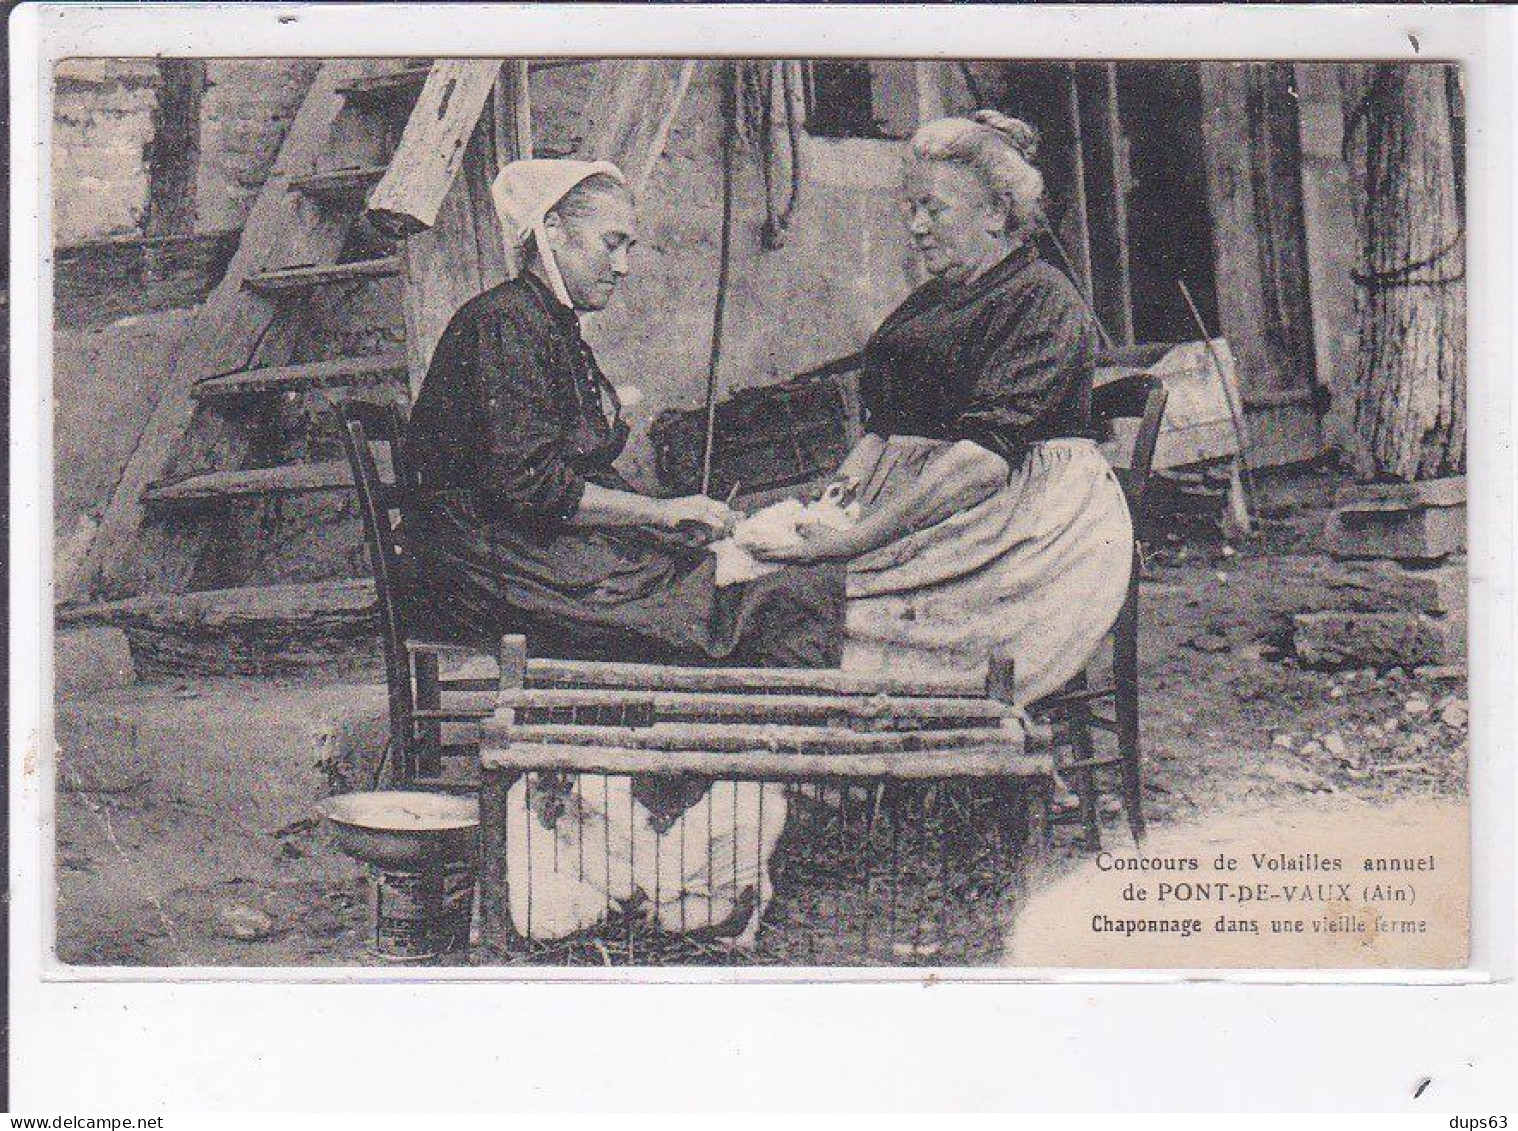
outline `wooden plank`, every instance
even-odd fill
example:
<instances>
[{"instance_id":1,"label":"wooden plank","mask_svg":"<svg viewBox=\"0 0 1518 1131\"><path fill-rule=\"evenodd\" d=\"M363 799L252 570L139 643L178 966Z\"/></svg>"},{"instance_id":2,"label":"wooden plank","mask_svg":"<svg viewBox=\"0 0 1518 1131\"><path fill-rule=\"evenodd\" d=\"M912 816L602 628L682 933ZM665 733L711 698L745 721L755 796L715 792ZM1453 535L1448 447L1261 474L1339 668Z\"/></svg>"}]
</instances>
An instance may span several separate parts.
<instances>
[{"instance_id":1,"label":"wooden plank","mask_svg":"<svg viewBox=\"0 0 1518 1131\"><path fill-rule=\"evenodd\" d=\"M705 721L792 723L805 721L852 720L882 725L901 720L951 722L966 726L972 721L993 726L1011 715L1011 708L986 697L904 697L828 695L689 692L630 692L619 689L527 689L501 694L497 706L520 711L532 710L625 709L648 711L656 721L694 720Z\"/></svg>"},{"instance_id":2,"label":"wooden plank","mask_svg":"<svg viewBox=\"0 0 1518 1131\"><path fill-rule=\"evenodd\" d=\"M479 116L464 152L460 172L449 187L432 226L407 237L404 250L408 372L413 395L419 391L437 343L454 314L464 304L507 277L508 267L504 238L488 191L501 163L514 159L514 152L499 157L495 151L498 134L493 116Z\"/></svg>"},{"instance_id":3,"label":"wooden plank","mask_svg":"<svg viewBox=\"0 0 1518 1131\"><path fill-rule=\"evenodd\" d=\"M82 625L134 625L171 627L177 624L254 625L308 622L322 618L371 617L377 605L372 582L361 578L328 582L198 591L179 594L156 594L60 609L58 615L59 624Z\"/></svg>"},{"instance_id":4,"label":"wooden plank","mask_svg":"<svg viewBox=\"0 0 1518 1131\"><path fill-rule=\"evenodd\" d=\"M144 504L150 506L191 505L249 496L303 494L352 488L353 484L347 462L331 461L234 471L214 471L151 485L143 494Z\"/></svg>"},{"instance_id":5,"label":"wooden plank","mask_svg":"<svg viewBox=\"0 0 1518 1131\"><path fill-rule=\"evenodd\" d=\"M114 625L125 631L137 677L217 675L268 675L318 670L329 676L336 671L374 671L378 658L375 598L372 583L355 581L207 591L146 597L73 611L76 622Z\"/></svg>"},{"instance_id":6,"label":"wooden plank","mask_svg":"<svg viewBox=\"0 0 1518 1131\"><path fill-rule=\"evenodd\" d=\"M254 274L244 280L245 288L263 294L275 295L290 292L302 292L321 286L342 284L397 276L403 268L403 260L396 255L339 264L316 264L305 266L279 268Z\"/></svg>"},{"instance_id":7,"label":"wooden plank","mask_svg":"<svg viewBox=\"0 0 1518 1131\"><path fill-rule=\"evenodd\" d=\"M707 775L728 780L789 780L834 777L913 779L945 779L959 777L998 777L1043 778L1053 774L1053 758L1048 752L1024 752L1014 743L978 744L924 753L909 751L867 754L831 753L784 753L761 749L732 751L658 750L618 747L583 747L524 743L482 747L481 764L488 775L511 771L549 771L621 774L654 773Z\"/></svg>"},{"instance_id":8,"label":"wooden plank","mask_svg":"<svg viewBox=\"0 0 1518 1131\"><path fill-rule=\"evenodd\" d=\"M277 365L289 358L290 341L274 327L279 304L243 288L245 278L284 263L328 261L340 252L353 217L320 210L302 196L288 191L291 179L310 173L319 160L328 159L333 126L345 105L337 89L362 73L363 61L341 60L322 64L290 126L270 174L254 202L237 249L221 281L194 316L165 381L165 390L143 431L106 508L74 586L59 591L62 600L127 593L150 587L171 590L185 588L211 531L167 529L149 521L140 497L148 484L171 475L175 465L204 467L240 462L248 437L239 424L216 413L198 413L190 389L197 380L249 367L250 360Z\"/></svg>"},{"instance_id":9,"label":"wooden plank","mask_svg":"<svg viewBox=\"0 0 1518 1131\"><path fill-rule=\"evenodd\" d=\"M1313 378L1307 322L1306 275L1302 260L1300 187L1296 153L1282 134L1292 114L1281 71L1271 64L1199 63L1204 105L1202 123L1222 331L1237 355L1241 391L1246 400L1268 397L1283 390L1311 389ZM1309 404L1250 411L1250 465L1269 466L1314 458L1322 448L1316 417Z\"/></svg>"},{"instance_id":10,"label":"wooden plank","mask_svg":"<svg viewBox=\"0 0 1518 1131\"><path fill-rule=\"evenodd\" d=\"M714 691L776 693L792 692L855 695L971 697L985 693L985 678L976 676L903 679L863 675L838 669L782 668L692 668L661 665L533 658L528 662L527 685L533 687L613 688L680 691Z\"/></svg>"},{"instance_id":11,"label":"wooden plank","mask_svg":"<svg viewBox=\"0 0 1518 1131\"><path fill-rule=\"evenodd\" d=\"M395 236L410 236L432 227L463 164L464 154L495 86L504 59L442 59L432 65L386 173L367 199L369 220L380 230Z\"/></svg>"},{"instance_id":12,"label":"wooden plank","mask_svg":"<svg viewBox=\"0 0 1518 1131\"><path fill-rule=\"evenodd\" d=\"M696 64L677 60L643 59L602 62L587 107L589 122L577 153L584 158L612 161L636 182L650 157L662 148L661 133L667 137L671 107L679 107Z\"/></svg>"},{"instance_id":13,"label":"wooden plank","mask_svg":"<svg viewBox=\"0 0 1518 1131\"><path fill-rule=\"evenodd\" d=\"M1023 731L1016 724L1003 728L987 727L916 731L866 732L837 727L776 724L672 722L642 727L514 723L509 712L500 712L482 727L482 739L493 744L519 743L553 745L624 747L629 749L718 751L733 752L757 750L803 753L880 753L955 749L968 745L1020 743Z\"/></svg>"},{"instance_id":14,"label":"wooden plank","mask_svg":"<svg viewBox=\"0 0 1518 1131\"><path fill-rule=\"evenodd\" d=\"M403 355L337 359L286 366L266 366L199 381L191 388L191 395L200 400L237 397L251 394L299 392L315 389L373 386L403 379L406 374L406 361Z\"/></svg>"},{"instance_id":15,"label":"wooden plank","mask_svg":"<svg viewBox=\"0 0 1518 1131\"><path fill-rule=\"evenodd\" d=\"M330 170L292 179L290 188L295 191L327 204L350 205L360 204L371 189L385 174L387 167L383 165L372 165Z\"/></svg>"}]
</instances>

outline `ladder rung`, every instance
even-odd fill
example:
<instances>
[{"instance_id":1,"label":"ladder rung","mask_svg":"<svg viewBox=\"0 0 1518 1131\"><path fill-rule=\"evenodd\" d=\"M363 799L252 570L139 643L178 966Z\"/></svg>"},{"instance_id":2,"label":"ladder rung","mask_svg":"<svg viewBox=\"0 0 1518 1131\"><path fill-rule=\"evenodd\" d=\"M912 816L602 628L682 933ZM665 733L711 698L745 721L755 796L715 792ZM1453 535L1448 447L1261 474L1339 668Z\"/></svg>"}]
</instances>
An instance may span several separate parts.
<instances>
[{"instance_id":1,"label":"ladder rung","mask_svg":"<svg viewBox=\"0 0 1518 1131\"><path fill-rule=\"evenodd\" d=\"M302 291L321 286L396 276L402 272L402 259L396 255L382 258L339 264L324 264L284 268L251 275L244 280L244 287L260 293L270 294L291 291Z\"/></svg>"},{"instance_id":2,"label":"ladder rung","mask_svg":"<svg viewBox=\"0 0 1518 1131\"><path fill-rule=\"evenodd\" d=\"M413 99L421 90L431 69L430 65L421 65L387 73L359 78L338 91L352 105L361 108L379 107ZM529 72L547 71L592 64L600 61L593 58L558 58L531 60L527 63Z\"/></svg>"},{"instance_id":3,"label":"ladder rung","mask_svg":"<svg viewBox=\"0 0 1518 1131\"><path fill-rule=\"evenodd\" d=\"M425 82L431 65L421 65L387 73L362 77L339 89L338 93L354 106L376 106L397 101L408 95L414 96Z\"/></svg>"},{"instance_id":4,"label":"ladder rung","mask_svg":"<svg viewBox=\"0 0 1518 1131\"><path fill-rule=\"evenodd\" d=\"M193 386L192 395L198 399L207 400L259 393L300 391L322 388L340 388L372 386L405 379L408 365L402 355L336 359L288 366L254 368L204 380Z\"/></svg>"},{"instance_id":5,"label":"ladder rung","mask_svg":"<svg viewBox=\"0 0 1518 1131\"><path fill-rule=\"evenodd\" d=\"M371 187L383 177L386 171L386 166L366 166L333 170L308 175L292 179L289 186L291 190L325 203L360 205Z\"/></svg>"},{"instance_id":6,"label":"ladder rung","mask_svg":"<svg viewBox=\"0 0 1518 1131\"><path fill-rule=\"evenodd\" d=\"M250 470L209 472L166 483L153 484L144 491L141 502L150 506L188 505L213 502L240 497L313 493L323 491L352 489L351 471L345 461L332 461L323 463L295 464Z\"/></svg>"}]
</instances>

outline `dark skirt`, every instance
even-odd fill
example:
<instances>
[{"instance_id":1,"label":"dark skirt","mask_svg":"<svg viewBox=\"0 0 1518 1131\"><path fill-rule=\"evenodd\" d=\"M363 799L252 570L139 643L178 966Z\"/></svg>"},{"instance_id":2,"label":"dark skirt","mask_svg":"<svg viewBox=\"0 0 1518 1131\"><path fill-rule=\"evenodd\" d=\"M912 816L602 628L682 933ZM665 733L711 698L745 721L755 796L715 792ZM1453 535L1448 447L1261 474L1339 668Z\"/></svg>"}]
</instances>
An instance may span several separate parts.
<instances>
[{"instance_id":1,"label":"dark skirt","mask_svg":"<svg viewBox=\"0 0 1518 1131\"><path fill-rule=\"evenodd\" d=\"M503 634L524 634L530 655L558 658L712 666L837 667L841 662L846 577L842 566L787 568L755 582L718 589L714 582L715 558L703 548L647 528L545 530L481 518L469 495L452 493L420 499L407 508L402 533L413 567L414 625L424 635L493 648Z\"/></svg>"}]
</instances>

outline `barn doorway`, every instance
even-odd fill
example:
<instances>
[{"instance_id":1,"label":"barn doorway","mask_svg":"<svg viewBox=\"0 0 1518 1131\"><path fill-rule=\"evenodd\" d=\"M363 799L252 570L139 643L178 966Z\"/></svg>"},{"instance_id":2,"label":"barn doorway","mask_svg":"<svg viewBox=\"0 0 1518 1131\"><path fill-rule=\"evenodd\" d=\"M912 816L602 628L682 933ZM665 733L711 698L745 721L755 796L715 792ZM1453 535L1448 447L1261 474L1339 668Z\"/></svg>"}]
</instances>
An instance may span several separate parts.
<instances>
[{"instance_id":1,"label":"barn doorway","mask_svg":"<svg viewBox=\"0 0 1518 1131\"><path fill-rule=\"evenodd\" d=\"M1193 63L1120 63L1117 68L1119 118L1128 144L1129 184L1127 195L1128 253L1134 335L1139 342L1192 340L1198 334L1176 283L1184 279L1211 334L1219 333L1214 255L1202 131L1203 104L1199 73Z\"/></svg>"}]
</instances>

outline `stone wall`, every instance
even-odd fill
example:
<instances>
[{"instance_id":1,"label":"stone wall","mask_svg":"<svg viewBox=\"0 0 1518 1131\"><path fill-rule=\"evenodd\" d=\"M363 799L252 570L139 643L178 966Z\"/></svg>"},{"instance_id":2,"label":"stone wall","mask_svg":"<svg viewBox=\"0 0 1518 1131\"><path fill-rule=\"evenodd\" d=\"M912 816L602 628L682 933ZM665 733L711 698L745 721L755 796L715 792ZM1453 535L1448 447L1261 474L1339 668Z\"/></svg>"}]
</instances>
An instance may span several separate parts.
<instances>
[{"instance_id":1,"label":"stone wall","mask_svg":"<svg viewBox=\"0 0 1518 1131\"><path fill-rule=\"evenodd\" d=\"M79 59L60 61L55 72L53 175L55 243L62 246L140 232L149 199L146 151L153 134L153 113L157 103L158 69L151 59Z\"/></svg>"},{"instance_id":2,"label":"stone wall","mask_svg":"<svg viewBox=\"0 0 1518 1131\"><path fill-rule=\"evenodd\" d=\"M765 214L759 156L751 143L737 153L729 287L718 393L780 380L859 349L883 317L909 292L916 278L915 257L902 227L897 199L902 147L898 141L802 138L803 196L783 248L766 251L759 241ZM627 413L634 435L622 467L641 485L653 486L647 425L664 407L692 408L703 402L717 284L721 207L720 139L722 129L715 64L700 68L640 207L641 239L630 274L609 309L586 320L586 333L610 378L619 386L637 388L642 400ZM777 182L783 192L790 178L782 166Z\"/></svg>"},{"instance_id":3,"label":"stone wall","mask_svg":"<svg viewBox=\"0 0 1518 1131\"><path fill-rule=\"evenodd\" d=\"M142 234L149 198L149 160L162 81L155 59L79 59L60 62L55 75L53 175L55 244L63 247ZM239 228L267 174L290 120L302 100L319 60L208 60L200 123L200 157L196 171L196 233Z\"/></svg>"}]
</instances>

